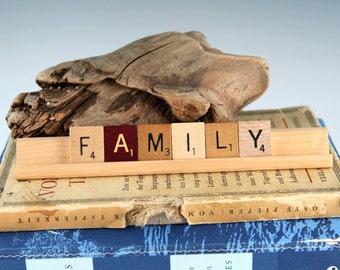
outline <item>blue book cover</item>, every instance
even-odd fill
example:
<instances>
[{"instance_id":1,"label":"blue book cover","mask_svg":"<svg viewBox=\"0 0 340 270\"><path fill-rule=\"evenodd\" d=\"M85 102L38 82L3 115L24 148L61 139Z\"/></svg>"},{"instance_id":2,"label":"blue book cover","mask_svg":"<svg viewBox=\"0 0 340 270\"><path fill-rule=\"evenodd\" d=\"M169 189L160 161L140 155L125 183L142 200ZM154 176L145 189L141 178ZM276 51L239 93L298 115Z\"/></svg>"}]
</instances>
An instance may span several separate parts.
<instances>
[{"instance_id":1,"label":"blue book cover","mask_svg":"<svg viewBox=\"0 0 340 270\"><path fill-rule=\"evenodd\" d=\"M143 227L129 227L125 229L97 229L40 231L0 233L0 263L1 269L44 269L44 264L48 264L48 269L139 269L242 269L267 270L280 269L340 269L340 218L325 219L291 220L200 225L191 226L186 224L168 225L151 225Z\"/></svg>"}]
</instances>

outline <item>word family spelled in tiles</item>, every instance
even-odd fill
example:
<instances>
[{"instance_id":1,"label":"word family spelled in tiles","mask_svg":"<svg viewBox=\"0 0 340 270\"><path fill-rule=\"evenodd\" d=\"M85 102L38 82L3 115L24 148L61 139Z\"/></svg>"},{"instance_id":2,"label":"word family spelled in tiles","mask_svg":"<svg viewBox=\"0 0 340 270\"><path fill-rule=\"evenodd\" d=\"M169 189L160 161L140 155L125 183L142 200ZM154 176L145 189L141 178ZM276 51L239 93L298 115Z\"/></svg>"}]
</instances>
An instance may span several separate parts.
<instances>
[{"instance_id":1,"label":"word family spelled in tiles","mask_svg":"<svg viewBox=\"0 0 340 270\"><path fill-rule=\"evenodd\" d=\"M169 160L219 158L257 156L266 156L271 155L271 128L269 119L262 121L244 121L228 123L206 123L198 122L163 124L151 124L124 126L83 126L70 128L71 156L71 162L102 162L156 160Z\"/></svg>"}]
</instances>

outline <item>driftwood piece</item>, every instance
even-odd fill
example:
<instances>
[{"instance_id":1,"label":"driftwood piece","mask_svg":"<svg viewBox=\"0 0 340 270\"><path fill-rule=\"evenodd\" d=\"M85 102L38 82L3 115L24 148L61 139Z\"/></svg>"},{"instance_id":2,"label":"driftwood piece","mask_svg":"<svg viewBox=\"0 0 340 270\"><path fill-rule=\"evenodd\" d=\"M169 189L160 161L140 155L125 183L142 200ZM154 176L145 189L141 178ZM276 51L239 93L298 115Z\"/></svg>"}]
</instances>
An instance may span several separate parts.
<instances>
[{"instance_id":1,"label":"driftwood piece","mask_svg":"<svg viewBox=\"0 0 340 270\"><path fill-rule=\"evenodd\" d=\"M69 126L78 125L118 125L148 123L169 123L179 121L190 121L223 122L232 121L242 108L264 93L269 83L268 64L260 57L230 55L209 47L203 35L198 32L181 33L167 32L138 40L106 55L65 62L40 72L36 78L37 84L42 87L41 91L20 94L15 99L7 115L6 119L14 137L57 135L67 135Z\"/></svg>"}]
</instances>

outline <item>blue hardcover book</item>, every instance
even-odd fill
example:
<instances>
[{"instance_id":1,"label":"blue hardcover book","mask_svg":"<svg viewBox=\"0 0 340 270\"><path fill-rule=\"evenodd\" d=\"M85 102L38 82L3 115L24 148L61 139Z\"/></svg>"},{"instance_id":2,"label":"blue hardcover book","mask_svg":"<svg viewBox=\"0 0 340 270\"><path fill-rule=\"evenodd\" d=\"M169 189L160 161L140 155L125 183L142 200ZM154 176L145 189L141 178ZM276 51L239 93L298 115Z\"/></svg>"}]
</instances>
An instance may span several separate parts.
<instances>
[{"instance_id":1,"label":"blue hardcover book","mask_svg":"<svg viewBox=\"0 0 340 270\"><path fill-rule=\"evenodd\" d=\"M340 269L340 218L327 219L291 220L202 225L189 226L184 224L170 225L148 225L143 228L131 227L123 229L56 230L50 231L20 232L0 233L0 263L1 269L97 269L128 269L132 270L153 269L187 269L240 269L244 270L305 269Z\"/></svg>"}]
</instances>

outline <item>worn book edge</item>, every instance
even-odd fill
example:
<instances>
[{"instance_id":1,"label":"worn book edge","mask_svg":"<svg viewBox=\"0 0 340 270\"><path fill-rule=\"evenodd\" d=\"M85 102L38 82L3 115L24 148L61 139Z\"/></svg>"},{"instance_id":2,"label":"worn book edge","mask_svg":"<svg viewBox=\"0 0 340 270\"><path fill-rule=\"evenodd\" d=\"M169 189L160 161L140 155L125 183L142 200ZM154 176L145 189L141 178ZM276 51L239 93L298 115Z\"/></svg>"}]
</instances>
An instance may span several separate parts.
<instances>
[{"instance_id":1,"label":"worn book edge","mask_svg":"<svg viewBox=\"0 0 340 270\"><path fill-rule=\"evenodd\" d=\"M66 228L122 228L129 225L141 226L148 224L181 223L187 222L191 224L246 221L294 218L334 217L340 215L339 204L339 162L335 157L333 169L338 181L335 186L324 188L306 188L302 190L288 190L278 193L263 192L245 195L237 194L222 195L215 192L188 196L182 195L174 196L158 194L147 197L121 198L102 200L79 200L79 202L68 200L56 201L45 199L39 201L29 200L29 196L35 196L31 190L22 190L23 194L29 193L22 202L6 200L6 196L11 197L11 189L5 188L2 193L0 214L1 218L0 231L49 229ZM1 181L5 185L12 171L12 164L8 162L13 154L8 150L16 144L10 139L4 156L4 161L1 165ZM231 218L230 213L234 213L235 217ZM229 217L224 213L229 212Z\"/></svg>"}]
</instances>

